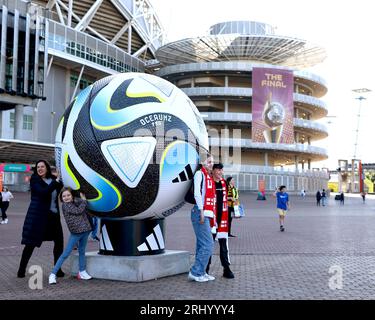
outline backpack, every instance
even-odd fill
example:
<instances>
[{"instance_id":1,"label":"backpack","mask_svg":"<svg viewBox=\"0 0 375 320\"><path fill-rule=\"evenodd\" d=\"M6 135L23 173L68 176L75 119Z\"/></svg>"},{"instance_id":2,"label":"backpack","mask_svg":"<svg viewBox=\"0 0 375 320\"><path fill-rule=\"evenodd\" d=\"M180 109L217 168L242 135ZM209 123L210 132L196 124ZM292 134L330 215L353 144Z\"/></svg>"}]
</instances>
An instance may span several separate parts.
<instances>
[{"instance_id":1,"label":"backpack","mask_svg":"<svg viewBox=\"0 0 375 320\"><path fill-rule=\"evenodd\" d=\"M194 179L193 179L190 186L188 191L185 196L184 201L185 199L185 202L195 205L196 203L194 196ZM203 180L202 178L201 185L201 194L202 192L203 184Z\"/></svg>"}]
</instances>

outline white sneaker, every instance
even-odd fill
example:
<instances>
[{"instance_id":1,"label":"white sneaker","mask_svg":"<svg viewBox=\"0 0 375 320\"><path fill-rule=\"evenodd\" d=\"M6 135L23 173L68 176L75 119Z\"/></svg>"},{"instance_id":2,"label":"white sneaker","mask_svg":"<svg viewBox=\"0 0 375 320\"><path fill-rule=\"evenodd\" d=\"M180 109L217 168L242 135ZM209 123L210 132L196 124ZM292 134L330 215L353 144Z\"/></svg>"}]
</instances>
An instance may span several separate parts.
<instances>
[{"instance_id":1,"label":"white sneaker","mask_svg":"<svg viewBox=\"0 0 375 320\"><path fill-rule=\"evenodd\" d=\"M80 271L77 276L78 279L83 280L88 280L92 279L92 275L91 277L86 271L85 269L84 271Z\"/></svg>"},{"instance_id":2,"label":"white sneaker","mask_svg":"<svg viewBox=\"0 0 375 320\"><path fill-rule=\"evenodd\" d=\"M7 217L4 221L4 224L7 224L8 223L8 219Z\"/></svg>"},{"instance_id":3,"label":"white sneaker","mask_svg":"<svg viewBox=\"0 0 375 320\"><path fill-rule=\"evenodd\" d=\"M201 282L205 282L210 280L204 276L195 276L189 272L188 279L192 281Z\"/></svg>"},{"instance_id":4,"label":"white sneaker","mask_svg":"<svg viewBox=\"0 0 375 320\"><path fill-rule=\"evenodd\" d=\"M4 220L0 222L0 224L5 224L5 220Z\"/></svg>"},{"instance_id":5,"label":"white sneaker","mask_svg":"<svg viewBox=\"0 0 375 320\"><path fill-rule=\"evenodd\" d=\"M56 275L52 273L49 275L49 284L55 284L57 283L56 279Z\"/></svg>"},{"instance_id":6,"label":"white sneaker","mask_svg":"<svg viewBox=\"0 0 375 320\"><path fill-rule=\"evenodd\" d=\"M206 273L206 274L203 276L209 280L207 281L211 281L215 280L215 277Z\"/></svg>"}]
</instances>

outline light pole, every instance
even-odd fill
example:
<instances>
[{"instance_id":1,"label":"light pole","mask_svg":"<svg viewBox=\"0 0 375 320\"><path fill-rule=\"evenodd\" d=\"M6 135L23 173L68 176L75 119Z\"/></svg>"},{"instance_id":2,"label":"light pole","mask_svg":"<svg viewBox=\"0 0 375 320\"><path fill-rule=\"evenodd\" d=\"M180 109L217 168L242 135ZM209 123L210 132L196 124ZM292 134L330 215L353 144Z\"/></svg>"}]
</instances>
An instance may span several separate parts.
<instances>
[{"instance_id":1,"label":"light pole","mask_svg":"<svg viewBox=\"0 0 375 320\"><path fill-rule=\"evenodd\" d=\"M354 152L352 161L351 176L351 192L352 192L356 191L355 184L355 163L357 155L358 140L360 124L362 101L366 99L364 96L360 95L360 96L356 98L359 102L359 108L357 118L357 125L355 133L356 134L354 146ZM363 176L361 168L361 161L359 161L358 170L358 174L359 186L360 192L362 192L363 186ZM354 92L360 94L371 92L371 90L366 88L359 88L361 89L357 89L351 90Z\"/></svg>"},{"instance_id":2,"label":"light pole","mask_svg":"<svg viewBox=\"0 0 375 320\"><path fill-rule=\"evenodd\" d=\"M353 159L356 159L357 154L358 140L359 133L360 119L361 113L362 101L366 99L366 98L361 95L355 99L359 100L359 108L357 118L357 125L355 133L356 134L354 146L354 150ZM371 92L371 90L366 88L359 88L361 89L356 89L352 90L353 92L360 93L366 93Z\"/></svg>"}]
</instances>

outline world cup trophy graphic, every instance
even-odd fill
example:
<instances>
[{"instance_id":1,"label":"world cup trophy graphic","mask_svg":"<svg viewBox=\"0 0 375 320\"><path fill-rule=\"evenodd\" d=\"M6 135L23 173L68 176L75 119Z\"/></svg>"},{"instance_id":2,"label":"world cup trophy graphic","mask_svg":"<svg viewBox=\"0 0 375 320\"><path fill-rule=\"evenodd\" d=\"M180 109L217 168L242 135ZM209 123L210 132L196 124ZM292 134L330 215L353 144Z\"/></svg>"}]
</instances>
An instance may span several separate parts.
<instances>
[{"instance_id":1,"label":"world cup trophy graphic","mask_svg":"<svg viewBox=\"0 0 375 320\"><path fill-rule=\"evenodd\" d=\"M269 128L263 131L263 135L267 143L279 143L281 139L283 128L283 124L285 117L285 111L283 106L281 103L272 101L272 92L269 92L268 98L264 106L263 115L262 113L262 118L264 122Z\"/></svg>"}]
</instances>

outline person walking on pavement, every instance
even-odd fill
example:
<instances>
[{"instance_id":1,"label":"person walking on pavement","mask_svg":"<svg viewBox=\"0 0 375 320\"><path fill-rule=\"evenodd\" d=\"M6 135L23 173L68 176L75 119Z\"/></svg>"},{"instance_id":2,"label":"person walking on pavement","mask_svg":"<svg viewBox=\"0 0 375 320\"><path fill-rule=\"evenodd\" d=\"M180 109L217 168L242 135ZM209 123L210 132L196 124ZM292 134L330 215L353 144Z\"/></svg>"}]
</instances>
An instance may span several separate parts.
<instances>
[{"instance_id":1,"label":"person walking on pavement","mask_svg":"<svg viewBox=\"0 0 375 320\"><path fill-rule=\"evenodd\" d=\"M320 190L318 190L316 194L317 207L318 206L320 206L320 203L322 196L320 192Z\"/></svg>"},{"instance_id":2,"label":"person walking on pavement","mask_svg":"<svg viewBox=\"0 0 375 320\"><path fill-rule=\"evenodd\" d=\"M54 241L54 247L53 251L55 264L62 253L64 244L63 239L63 232L60 220L59 207L57 201L57 196L63 186L58 172L56 177L52 174L50 164L45 160L39 160L35 165L33 173L30 180L31 200L25 219L23 227L22 238L21 244L25 245L23 250L19 267L16 277L25 278L26 268L28 263L36 246L40 247L43 241ZM57 273L57 277L64 277L64 272L60 269Z\"/></svg>"},{"instance_id":3,"label":"person walking on pavement","mask_svg":"<svg viewBox=\"0 0 375 320\"><path fill-rule=\"evenodd\" d=\"M325 206L326 205L326 201L327 197L325 189L323 189L321 195L322 206Z\"/></svg>"},{"instance_id":4,"label":"person walking on pavement","mask_svg":"<svg viewBox=\"0 0 375 320\"><path fill-rule=\"evenodd\" d=\"M223 269L223 277L230 279L234 278L234 275L230 268L230 262L228 246L228 214L227 191L227 185L226 181L222 178L223 172L223 164L219 163L213 165L212 176L215 183L216 195L215 215L216 225L212 227L213 238L214 240L218 239L219 244L220 248L220 259ZM206 269L206 272L208 275L211 262L211 256Z\"/></svg>"},{"instance_id":5,"label":"person walking on pavement","mask_svg":"<svg viewBox=\"0 0 375 320\"><path fill-rule=\"evenodd\" d=\"M74 198L72 189L68 187L64 187L61 192L59 198L62 204L62 210L66 223L71 234L67 245L64 251L59 258L49 276L49 284L56 284L57 280L56 279L57 274L64 262L69 256L73 250L74 246L78 243L79 259L79 271L77 277L78 279L87 280L93 278L86 272L86 260L85 253L87 242L89 235L92 230L88 215L86 196L82 193L80 194L80 198Z\"/></svg>"},{"instance_id":6,"label":"person walking on pavement","mask_svg":"<svg viewBox=\"0 0 375 320\"><path fill-rule=\"evenodd\" d=\"M216 280L213 276L206 274L206 268L209 260L213 252L214 244L211 232L210 220L214 218L215 192L215 185L211 175L214 160L212 156L208 155L201 168L195 172L193 181L194 189L194 198L196 203L191 210L191 218L192 224L196 238L196 242L195 261L188 274L188 279L193 281L202 282Z\"/></svg>"},{"instance_id":7,"label":"person walking on pavement","mask_svg":"<svg viewBox=\"0 0 375 320\"><path fill-rule=\"evenodd\" d=\"M344 205L344 194L342 191L340 194L340 204Z\"/></svg>"},{"instance_id":8,"label":"person walking on pavement","mask_svg":"<svg viewBox=\"0 0 375 320\"><path fill-rule=\"evenodd\" d=\"M9 206L10 202L10 200L14 198L14 197L7 187L4 187L0 197L2 201L1 202L2 219L1 224L7 224L8 222L8 218L6 212Z\"/></svg>"},{"instance_id":9,"label":"person walking on pavement","mask_svg":"<svg viewBox=\"0 0 375 320\"><path fill-rule=\"evenodd\" d=\"M277 192L275 192L274 196L276 196L277 200L277 210L279 215L280 231L283 232L285 231L284 222L287 211L290 210L289 197L288 193L286 191L286 186L283 185L279 187Z\"/></svg>"},{"instance_id":10,"label":"person walking on pavement","mask_svg":"<svg viewBox=\"0 0 375 320\"><path fill-rule=\"evenodd\" d=\"M361 196L363 200L363 203L365 203L366 192L365 194L364 190L362 193L361 191Z\"/></svg>"}]
</instances>

